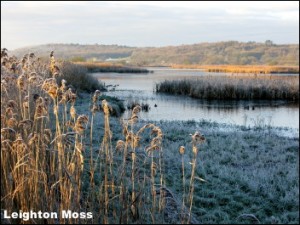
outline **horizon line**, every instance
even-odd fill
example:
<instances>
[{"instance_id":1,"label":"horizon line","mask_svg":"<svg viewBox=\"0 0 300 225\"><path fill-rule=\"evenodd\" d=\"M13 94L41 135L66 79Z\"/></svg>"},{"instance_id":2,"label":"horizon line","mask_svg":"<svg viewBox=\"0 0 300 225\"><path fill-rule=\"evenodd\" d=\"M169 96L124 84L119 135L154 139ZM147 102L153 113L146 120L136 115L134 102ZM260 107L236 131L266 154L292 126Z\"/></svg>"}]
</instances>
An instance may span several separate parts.
<instances>
[{"instance_id":1,"label":"horizon line","mask_svg":"<svg viewBox=\"0 0 300 225\"><path fill-rule=\"evenodd\" d=\"M209 42L209 41L186 44L172 45L151 46L133 46L122 44L106 44L96 43L92 44L86 43L46 43L33 45L29 45L9 50L10 51L14 51L26 48L30 48L39 46L48 45L72 45L91 46L97 45L104 46L116 46L132 48L154 48L173 47L178 47L188 45L207 44L214 44L228 42L247 43L263 44L266 42L248 41L247 41L227 40L223 40L225 41L217 41ZM274 43L273 41L273 45L299 45L299 43ZM268 39L271 41L273 40Z\"/></svg>"}]
</instances>

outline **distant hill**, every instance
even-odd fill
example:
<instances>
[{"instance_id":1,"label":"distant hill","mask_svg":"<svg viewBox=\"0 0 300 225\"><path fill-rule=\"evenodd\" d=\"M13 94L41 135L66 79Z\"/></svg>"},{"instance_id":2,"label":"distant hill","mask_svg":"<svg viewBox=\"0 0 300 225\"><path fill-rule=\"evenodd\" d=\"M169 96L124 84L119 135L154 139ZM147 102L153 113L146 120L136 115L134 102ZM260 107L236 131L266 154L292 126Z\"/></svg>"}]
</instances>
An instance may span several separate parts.
<instances>
[{"instance_id":1,"label":"distant hill","mask_svg":"<svg viewBox=\"0 0 300 225\"><path fill-rule=\"evenodd\" d=\"M173 64L193 65L197 64L202 65L226 65L230 64L237 65L295 65L299 66L299 44L291 44L281 45L273 44L272 41L266 41L265 43L228 41L229 42L203 43L189 45L158 47L131 47L115 45L101 45L97 44L93 45L65 44L50 44L21 48L13 51L10 53L20 56L33 51L38 56L48 57L50 52L54 50L56 58L60 58L77 61L117 61L134 65L145 66L169 66Z\"/></svg>"},{"instance_id":2,"label":"distant hill","mask_svg":"<svg viewBox=\"0 0 300 225\"><path fill-rule=\"evenodd\" d=\"M131 56L135 48L123 46L115 45L100 45L96 44L92 45L67 44L46 44L44 45L40 45L21 48L15 50L11 52L13 54L17 56L22 56L27 53L31 52L35 53L38 57L48 57L51 51L54 51L57 58L61 58L70 60L75 59L83 58L85 60L93 60L104 61L111 58L125 58Z\"/></svg>"}]
</instances>

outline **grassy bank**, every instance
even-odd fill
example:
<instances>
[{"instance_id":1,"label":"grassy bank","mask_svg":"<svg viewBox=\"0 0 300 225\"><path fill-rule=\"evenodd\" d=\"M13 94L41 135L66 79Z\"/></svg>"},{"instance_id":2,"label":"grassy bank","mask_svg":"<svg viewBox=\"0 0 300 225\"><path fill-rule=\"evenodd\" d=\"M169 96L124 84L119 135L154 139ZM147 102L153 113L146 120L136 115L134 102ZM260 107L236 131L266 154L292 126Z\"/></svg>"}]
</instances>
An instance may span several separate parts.
<instances>
[{"instance_id":1,"label":"grassy bank","mask_svg":"<svg viewBox=\"0 0 300 225\"><path fill-rule=\"evenodd\" d=\"M267 100L282 100L299 101L299 76L260 76L262 77L250 76L247 77L243 76L206 76L197 78L197 80L177 80L169 81L167 80L160 83L156 84L156 91L159 92L182 95L187 95L192 97L201 99L238 100L258 100L262 99Z\"/></svg>"},{"instance_id":2,"label":"grassy bank","mask_svg":"<svg viewBox=\"0 0 300 225\"><path fill-rule=\"evenodd\" d=\"M176 65L176 64L171 66L172 68L181 69L203 69L204 71L211 72L232 73L237 73L268 74L281 73L288 74L299 74L299 66L278 66L256 65Z\"/></svg>"},{"instance_id":3,"label":"grassy bank","mask_svg":"<svg viewBox=\"0 0 300 225\"><path fill-rule=\"evenodd\" d=\"M126 73L149 73L150 71L146 69L142 68L134 67L128 67L123 65L117 64L108 63L100 62L93 62L95 63L89 62L77 62L76 64L83 66L86 68L87 68L88 72L107 72Z\"/></svg>"}]
</instances>

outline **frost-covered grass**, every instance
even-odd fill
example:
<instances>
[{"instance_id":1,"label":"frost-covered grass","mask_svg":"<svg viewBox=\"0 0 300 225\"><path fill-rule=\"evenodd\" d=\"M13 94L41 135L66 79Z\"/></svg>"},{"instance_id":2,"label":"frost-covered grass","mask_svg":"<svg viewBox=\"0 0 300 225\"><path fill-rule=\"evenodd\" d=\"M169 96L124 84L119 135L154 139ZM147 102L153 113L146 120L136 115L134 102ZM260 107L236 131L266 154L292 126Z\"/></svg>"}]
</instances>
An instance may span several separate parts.
<instances>
[{"instance_id":1,"label":"frost-covered grass","mask_svg":"<svg viewBox=\"0 0 300 225\"><path fill-rule=\"evenodd\" d=\"M184 155L185 177L188 182L191 174L192 147L190 134L197 130L201 132L206 138L205 144L200 147L198 155L198 165L196 169L196 175L193 207L192 211L196 220L201 223L248 223L253 222L251 216L255 216L261 223L269 223L273 222L284 223L299 223L299 217L299 138L278 136L278 129L249 129L244 127L232 126L228 127L216 123L188 121L184 122L180 121L162 121L154 123L161 128L164 134L163 138L164 168L166 184L170 189L179 203L182 201L182 166L179 151L180 146L185 146L186 150ZM118 118L111 118L111 129L113 133L113 144L121 138L121 129ZM103 123L100 119L94 125L101 135ZM140 121L136 127L141 127L150 121ZM144 142L149 142L146 136ZM186 181L186 188L190 185ZM205 182L197 178L203 178Z\"/></svg>"},{"instance_id":2,"label":"frost-covered grass","mask_svg":"<svg viewBox=\"0 0 300 225\"><path fill-rule=\"evenodd\" d=\"M270 223L274 221L281 223L299 223L299 217L299 138L279 137L273 130L244 130L238 127L234 130L220 132L217 124L185 122L161 122L160 126L164 132L165 159L166 173L171 175L167 177L167 183L178 193L182 193L181 180L181 163L178 151L179 146L184 145L189 142L189 133L196 129L200 130L206 136L206 144L199 150L199 165L197 169L197 175L208 182L197 181L194 195L194 212L199 222L204 223L244 223L252 221L245 219L237 219L241 214L253 214L263 223ZM185 156L186 173L190 170L190 155Z\"/></svg>"}]
</instances>

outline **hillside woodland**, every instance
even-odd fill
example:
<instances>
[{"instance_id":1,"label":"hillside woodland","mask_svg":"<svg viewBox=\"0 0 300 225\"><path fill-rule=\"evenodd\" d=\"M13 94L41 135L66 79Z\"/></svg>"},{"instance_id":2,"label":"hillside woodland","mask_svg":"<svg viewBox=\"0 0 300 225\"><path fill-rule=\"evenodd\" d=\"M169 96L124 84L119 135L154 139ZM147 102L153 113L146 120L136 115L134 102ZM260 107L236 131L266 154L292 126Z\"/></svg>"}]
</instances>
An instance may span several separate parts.
<instances>
[{"instance_id":1,"label":"hillside woodland","mask_svg":"<svg viewBox=\"0 0 300 225\"><path fill-rule=\"evenodd\" d=\"M175 64L188 65L282 65L299 66L299 44L290 44L284 45L274 44L272 41L268 40L264 43L249 42L245 43L235 41L231 41L214 43L202 43L190 45L171 46L161 47L133 47L114 45L106 45L96 44L90 45L68 44L48 44L23 48L12 51L13 54L21 57L30 51L34 52L38 55L44 57L48 57L49 52L54 51L57 57L73 61L107 61L140 66L170 66Z\"/></svg>"}]
</instances>

